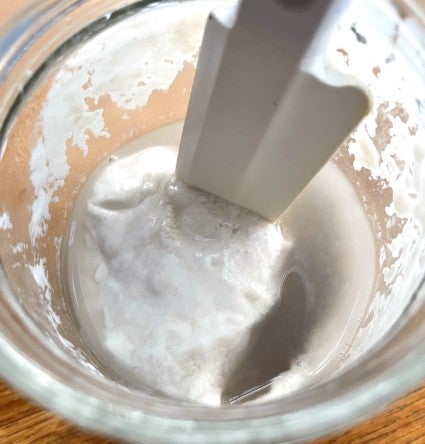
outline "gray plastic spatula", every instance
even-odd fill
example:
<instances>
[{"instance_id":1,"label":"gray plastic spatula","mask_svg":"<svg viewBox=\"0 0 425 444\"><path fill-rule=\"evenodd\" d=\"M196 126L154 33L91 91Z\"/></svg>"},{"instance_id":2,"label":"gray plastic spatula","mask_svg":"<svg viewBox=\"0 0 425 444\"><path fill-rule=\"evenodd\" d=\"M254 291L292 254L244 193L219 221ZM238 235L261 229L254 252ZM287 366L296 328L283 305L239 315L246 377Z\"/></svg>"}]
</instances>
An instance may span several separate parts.
<instances>
[{"instance_id":1,"label":"gray plastic spatula","mask_svg":"<svg viewBox=\"0 0 425 444\"><path fill-rule=\"evenodd\" d=\"M235 6L222 6L211 14L207 23L180 148L176 172L177 177L190 185L212 193L253 211L272 221L280 216L366 114L369 108L369 94L355 79L343 76L324 63L323 58L330 33L335 29L348 1L310 0L244 0Z\"/></svg>"}]
</instances>

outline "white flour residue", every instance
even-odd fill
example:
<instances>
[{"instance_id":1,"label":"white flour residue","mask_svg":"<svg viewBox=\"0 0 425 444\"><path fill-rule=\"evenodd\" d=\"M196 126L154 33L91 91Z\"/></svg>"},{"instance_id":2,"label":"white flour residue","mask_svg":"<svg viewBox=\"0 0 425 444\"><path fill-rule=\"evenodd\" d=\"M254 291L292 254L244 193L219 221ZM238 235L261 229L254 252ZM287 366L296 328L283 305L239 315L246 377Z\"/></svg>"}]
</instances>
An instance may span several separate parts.
<instances>
[{"instance_id":1,"label":"white flour residue","mask_svg":"<svg viewBox=\"0 0 425 444\"><path fill-rule=\"evenodd\" d=\"M21 242L12 246L12 252L15 254L22 253L28 248L28 244L26 244Z\"/></svg>"},{"instance_id":2,"label":"white flour residue","mask_svg":"<svg viewBox=\"0 0 425 444\"><path fill-rule=\"evenodd\" d=\"M144 107L153 91L168 89L183 66L185 61L194 63L199 49L206 17L209 11L220 2L215 1L195 2L189 1L184 3L167 4L166 15L161 7L151 8L109 28L89 41L68 60L55 76L43 107L40 125L40 136L32 152L30 163L31 179L34 189L35 198L32 207L29 233L33 243L45 234L50 216L49 207L69 172L66 153L67 147L76 147L87 154L89 137L110 137L104 121L102 109L92 109L98 105L100 97L108 95L120 108L133 109Z\"/></svg>"},{"instance_id":3,"label":"white flour residue","mask_svg":"<svg viewBox=\"0 0 425 444\"><path fill-rule=\"evenodd\" d=\"M221 2L214 1L167 3L165 14L163 7L156 6L150 10L134 16L112 27L86 44L83 49L68 61L67 66L82 80L78 82L81 89L84 84L84 95L97 101L102 95L109 95L119 108L132 109L143 107L154 90L165 90L169 88L185 62L194 63L198 52L207 14Z\"/></svg>"},{"instance_id":4,"label":"white flour residue","mask_svg":"<svg viewBox=\"0 0 425 444\"><path fill-rule=\"evenodd\" d=\"M57 326L60 321L57 315L53 311L51 305L52 299L52 295L46 267L46 259L42 258L36 263L32 265L28 264L27 266L30 271L33 278L35 282L41 291L41 293L46 304L46 307L52 319Z\"/></svg>"},{"instance_id":5,"label":"white flour residue","mask_svg":"<svg viewBox=\"0 0 425 444\"><path fill-rule=\"evenodd\" d=\"M359 333L358 342L362 344L357 354L380 338L396 320L409 301L423 273L425 260L425 164L424 160L425 146L425 116L421 102L425 96L423 77L425 71L424 36L412 19L401 21L395 8L388 2L382 0L373 3L362 1L352 2L341 27L333 38L331 53L333 62L342 70L347 70L367 82L373 94L374 101L372 113L355 132L349 146L349 153L354 156L353 166L355 170L367 169L371 177L392 193L392 201L385 210L388 217L386 231L401 230L399 234L381 245L379 261L389 291L378 293L369 309L369 314L374 316L371 323ZM384 21L377 19L383 14L387 17ZM383 233L378 232L376 237L381 238ZM411 37L416 32L416 38Z\"/></svg>"},{"instance_id":6,"label":"white flour residue","mask_svg":"<svg viewBox=\"0 0 425 444\"><path fill-rule=\"evenodd\" d=\"M26 265L40 291L41 296L44 301L44 313L49 321L54 333L49 333L51 343L57 346L56 341L60 343L65 350L69 350L78 360L81 364L97 375L103 377L102 373L82 356L79 350L70 341L63 337L63 336L59 330L61 323L60 317L55 311L52 304L52 289L49 281L48 272L46 266L46 260L44 258L32 265Z\"/></svg>"},{"instance_id":7,"label":"white flour residue","mask_svg":"<svg viewBox=\"0 0 425 444\"><path fill-rule=\"evenodd\" d=\"M6 231L12 229L13 227L10 217L9 213L5 211L1 214L0 215L0 230L2 230Z\"/></svg>"}]
</instances>

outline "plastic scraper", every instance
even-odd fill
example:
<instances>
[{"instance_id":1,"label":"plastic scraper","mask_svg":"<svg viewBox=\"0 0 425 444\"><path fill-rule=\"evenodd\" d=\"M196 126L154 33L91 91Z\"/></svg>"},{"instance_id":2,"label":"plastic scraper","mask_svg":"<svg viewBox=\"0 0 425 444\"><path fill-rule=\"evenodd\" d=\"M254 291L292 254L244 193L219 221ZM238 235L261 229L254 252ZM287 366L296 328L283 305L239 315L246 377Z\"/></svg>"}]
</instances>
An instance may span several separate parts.
<instances>
[{"instance_id":1,"label":"plastic scraper","mask_svg":"<svg viewBox=\"0 0 425 444\"><path fill-rule=\"evenodd\" d=\"M190 185L217 195L255 212L272 221L280 216L364 117L369 108L369 93L357 80L337 72L324 59L327 44L347 5L347 1L311 0L244 0L232 6L223 6L213 11L208 19L181 142L176 172L177 177Z\"/></svg>"}]
</instances>

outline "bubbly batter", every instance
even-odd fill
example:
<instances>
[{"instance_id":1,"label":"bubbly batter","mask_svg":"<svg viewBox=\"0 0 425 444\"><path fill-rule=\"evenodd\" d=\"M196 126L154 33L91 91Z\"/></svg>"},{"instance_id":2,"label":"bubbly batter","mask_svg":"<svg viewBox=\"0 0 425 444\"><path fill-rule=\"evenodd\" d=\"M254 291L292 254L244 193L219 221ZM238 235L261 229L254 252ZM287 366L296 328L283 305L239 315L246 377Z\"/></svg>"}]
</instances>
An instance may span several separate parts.
<instances>
[{"instance_id":1,"label":"bubbly batter","mask_svg":"<svg viewBox=\"0 0 425 444\"><path fill-rule=\"evenodd\" d=\"M85 187L75 209L66 244L64 274L82 334L99 360L125 383L174 398L216 406L224 402L239 402L283 395L333 373L346 353L359 325L373 280L374 245L368 224L355 195L346 179L333 164L328 164L277 224L270 224L259 216L216 197L190 188L174 179L173 175L182 127L182 123L175 123L154 131L119 151L101 166Z\"/></svg>"}]
</instances>

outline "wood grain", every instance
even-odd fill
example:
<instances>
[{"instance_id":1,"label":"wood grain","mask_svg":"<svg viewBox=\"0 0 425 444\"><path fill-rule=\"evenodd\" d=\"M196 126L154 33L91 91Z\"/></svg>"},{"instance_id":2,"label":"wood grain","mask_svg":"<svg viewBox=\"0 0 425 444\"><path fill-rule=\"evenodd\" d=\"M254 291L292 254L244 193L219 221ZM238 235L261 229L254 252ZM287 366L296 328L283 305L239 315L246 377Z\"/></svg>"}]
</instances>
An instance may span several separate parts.
<instances>
[{"instance_id":1,"label":"wood grain","mask_svg":"<svg viewBox=\"0 0 425 444\"><path fill-rule=\"evenodd\" d=\"M32 443L53 444L59 443L80 444L115 444L117 441L99 437L81 430L65 421L27 401L13 390L0 382L0 444L28 444ZM397 402L381 414L369 420L338 435L317 441L316 444L334 444L395 443L418 444L425 443L425 382L421 388Z\"/></svg>"}]
</instances>

